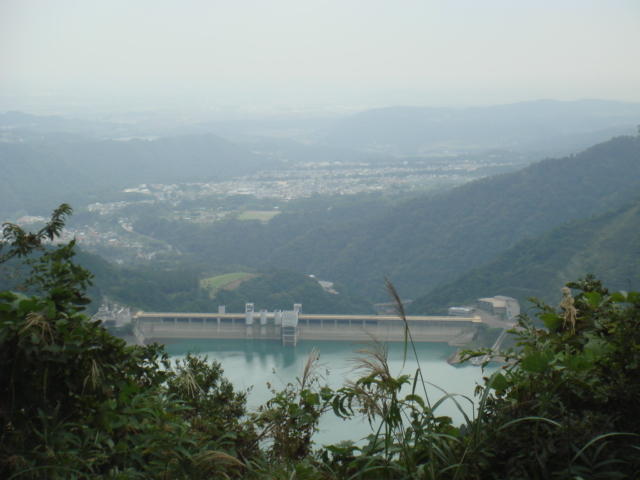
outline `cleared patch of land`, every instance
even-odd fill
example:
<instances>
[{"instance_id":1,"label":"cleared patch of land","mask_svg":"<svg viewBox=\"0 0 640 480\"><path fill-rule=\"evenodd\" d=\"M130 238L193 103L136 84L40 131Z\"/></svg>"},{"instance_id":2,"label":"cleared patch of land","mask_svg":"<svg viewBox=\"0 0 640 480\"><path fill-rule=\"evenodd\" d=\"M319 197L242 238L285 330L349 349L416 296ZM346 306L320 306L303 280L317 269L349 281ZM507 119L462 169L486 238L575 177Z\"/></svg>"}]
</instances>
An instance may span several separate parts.
<instances>
[{"instance_id":1,"label":"cleared patch of land","mask_svg":"<svg viewBox=\"0 0 640 480\"><path fill-rule=\"evenodd\" d=\"M201 280L200 283L201 288L208 290L211 295L221 288L225 288L231 290L237 287L244 281L254 278L257 274L242 272L236 272L234 273L226 274Z\"/></svg>"},{"instance_id":2,"label":"cleared patch of land","mask_svg":"<svg viewBox=\"0 0 640 480\"><path fill-rule=\"evenodd\" d=\"M280 213L279 211L248 211L243 212L239 214L237 218L240 220L258 220L263 222L267 222Z\"/></svg>"}]
</instances>

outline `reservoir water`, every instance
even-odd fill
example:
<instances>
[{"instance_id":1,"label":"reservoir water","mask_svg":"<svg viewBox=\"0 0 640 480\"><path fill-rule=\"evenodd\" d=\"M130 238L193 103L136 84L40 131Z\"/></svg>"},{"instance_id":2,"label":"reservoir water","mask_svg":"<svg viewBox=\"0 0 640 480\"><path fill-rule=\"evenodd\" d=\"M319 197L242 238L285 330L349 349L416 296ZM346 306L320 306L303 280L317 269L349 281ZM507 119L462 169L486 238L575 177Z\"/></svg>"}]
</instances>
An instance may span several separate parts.
<instances>
[{"instance_id":1,"label":"reservoir water","mask_svg":"<svg viewBox=\"0 0 640 480\"><path fill-rule=\"evenodd\" d=\"M289 346L283 347L278 341L211 339L164 339L165 348L172 358L182 358L190 351L220 361L224 374L233 384L236 390L251 389L248 395L248 410L252 411L272 397L267 384L279 391L299 377L313 347L320 352L321 373L326 376L327 383L334 389L341 388L346 378L357 378L350 371L353 359L364 345L348 342L302 341L295 347ZM424 380L434 385L427 385L427 392L432 405L447 393L462 395L456 398L469 417L473 415L477 402L473 395L476 385L482 383L482 377L490 375L498 367L493 363L483 372L481 368L469 365L452 366L445 361L456 349L443 343L416 343L415 348ZM367 423L359 421L345 421L334 416L330 410L323 416L320 426L321 431L314 438L317 444L335 443L346 439L358 441L371 431ZM403 344L399 342L387 343L390 372L397 377L402 374L414 376L418 365L413 351L409 345L406 361L403 366ZM463 415L452 401L448 400L435 412L439 415L452 416L455 426L463 422ZM474 402L467 400L461 396L466 396Z\"/></svg>"}]
</instances>

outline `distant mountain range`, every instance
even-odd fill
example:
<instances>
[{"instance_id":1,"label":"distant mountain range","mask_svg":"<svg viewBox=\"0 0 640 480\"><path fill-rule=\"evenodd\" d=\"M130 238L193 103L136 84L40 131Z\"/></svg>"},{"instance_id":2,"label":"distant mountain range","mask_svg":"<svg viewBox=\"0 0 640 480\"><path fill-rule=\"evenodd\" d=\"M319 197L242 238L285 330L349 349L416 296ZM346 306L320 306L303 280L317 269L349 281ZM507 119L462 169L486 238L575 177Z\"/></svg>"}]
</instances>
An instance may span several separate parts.
<instances>
[{"instance_id":1,"label":"distant mountain range","mask_svg":"<svg viewBox=\"0 0 640 480\"><path fill-rule=\"evenodd\" d=\"M540 100L497 106L468 108L391 107L366 111L343 119L330 130L322 142L329 145L403 154L427 154L447 150L454 152L500 148L518 151L538 151L542 154L556 155L574 152L615 136L636 134L636 126L640 121L640 103L630 103L596 100L584 100L569 102Z\"/></svg>"},{"instance_id":2,"label":"distant mountain range","mask_svg":"<svg viewBox=\"0 0 640 480\"><path fill-rule=\"evenodd\" d=\"M520 152L537 152L541 157L566 155L619 135L634 135L640 120L640 104L599 100L584 100L564 102L551 100L538 100L495 106L460 108L443 108L398 106L374 109L339 118L303 114L286 118L266 118L226 121L217 119L203 120L139 118L135 115L123 116L116 121L81 120L54 116L38 116L15 111L0 114L0 140L30 139L53 133L97 139L117 139L213 134L235 141L255 141L283 139L293 140L285 148L295 157L303 148L305 157L355 155L359 152L400 155L414 155L480 152L496 148Z\"/></svg>"},{"instance_id":3,"label":"distant mountain range","mask_svg":"<svg viewBox=\"0 0 640 480\"><path fill-rule=\"evenodd\" d=\"M8 215L20 210L26 210L31 214L45 214L55 205L65 202L76 206L111 198L123 189L133 187L143 183L172 183L221 180L229 177L247 174L269 166L269 162L262 157L212 134L162 138L154 140L131 139L127 141L105 140L95 140L51 134L25 142L0 142L0 163L2 170L0 177L0 215Z\"/></svg>"}]
</instances>

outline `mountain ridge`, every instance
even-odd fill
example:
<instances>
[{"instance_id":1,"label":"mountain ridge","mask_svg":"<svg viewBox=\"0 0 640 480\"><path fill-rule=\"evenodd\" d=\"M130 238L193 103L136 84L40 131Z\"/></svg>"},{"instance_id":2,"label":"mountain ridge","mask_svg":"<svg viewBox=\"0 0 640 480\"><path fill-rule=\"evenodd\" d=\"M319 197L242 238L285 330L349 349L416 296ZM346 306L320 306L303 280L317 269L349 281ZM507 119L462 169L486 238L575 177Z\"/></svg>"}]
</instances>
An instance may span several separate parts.
<instances>
[{"instance_id":1,"label":"mountain ridge","mask_svg":"<svg viewBox=\"0 0 640 480\"><path fill-rule=\"evenodd\" d=\"M101 192L112 197L118 195L118 191L144 183L171 183L216 180L253 172L265 167L268 162L262 157L212 134L165 137L154 140L131 139L126 141L108 140L94 140L83 138L70 140L65 136L48 136L41 140L21 143L0 142L0 162L3 172L0 182L0 214L8 215L19 210L28 210L30 214L46 213L50 205L56 205L64 202L76 205L90 203L96 192Z\"/></svg>"},{"instance_id":2,"label":"mountain ridge","mask_svg":"<svg viewBox=\"0 0 640 480\"><path fill-rule=\"evenodd\" d=\"M463 274L454 280L436 287L430 292L415 299L407 309L411 314L443 314L449 306L474 303L478 298L502 295L514 297L522 303L526 298L534 296L551 303L560 298L560 289L568 282L592 273L613 291L637 289L640 282L640 197L623 206L592 217L570 221L536 237L522 240L503 252L494 260Z\"/></svg>"},{"instance_id":3,"label":"mountain ridge","mask_svg":"<svg viewBox=\"0 0 640 480\"><path fill-rule=\"evenodd\" d=\"M640 117L640 103L630 103L600 100L583 100L571 102L563 102L548 99L493 106L459 108L439 107L397 106L368 110L345 118L328 132L324 140L326 144L353 148L368 149L406 154L426 153L433 150L468 151L495 148L506 148L514 150L537 150L551 154L566 154L618 135L633 134Z\"/></svg>"},{"instance_id":4,"label":"mountain ridge","mask_svg":"<svg viewBox=\"0 0 640 480\"><path fill-rule=\"evenodd\" d=\"M636 137L617 137L574 156L537 162L522 170L474 181L438 195L413 199L393 209L383 217L350 227L345 225L317 231L312 230L274 251L269 261L282 267L330 278L374 299L383 299L383 276L393 281L403 297L417 296L444 282L450 281L465 271L489 261L521 239L538 235L567 221L588 216L620 205L634 197L640 189L640 139ZM312 253L312 261L304 260Z\"/></svg>"}]
</instances>

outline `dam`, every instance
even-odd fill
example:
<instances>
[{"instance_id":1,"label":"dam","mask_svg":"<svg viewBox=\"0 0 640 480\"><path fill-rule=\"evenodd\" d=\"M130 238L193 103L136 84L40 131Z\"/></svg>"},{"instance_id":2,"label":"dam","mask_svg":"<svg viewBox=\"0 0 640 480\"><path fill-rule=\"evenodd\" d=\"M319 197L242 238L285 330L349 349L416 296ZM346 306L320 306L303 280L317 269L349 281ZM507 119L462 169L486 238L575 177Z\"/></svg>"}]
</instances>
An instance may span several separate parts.
<instances>
[{"instance_id":1,"label":"dam","mask_svg":"<svg viewBox=\"0 0 640 480\"><path fill-rule=\"evenodd\" d=\"M407 329L413 342L443 342L453 346L464 344L471 340L482 320L476 316L406 316L406 323L395 315L302 314L300 304L295 304L292 311L254 312L252 304L247 304L245 313L225 313L223 306L218 313L191 313L141 312L133 316L134 333L139 342L156 341L161 342L165 339L178 338L231 339L264 340L280 341L284 345L296 345L300 341L367 341L374 338L380 341L404 341Z\"/></svg>"}]
</instances>

